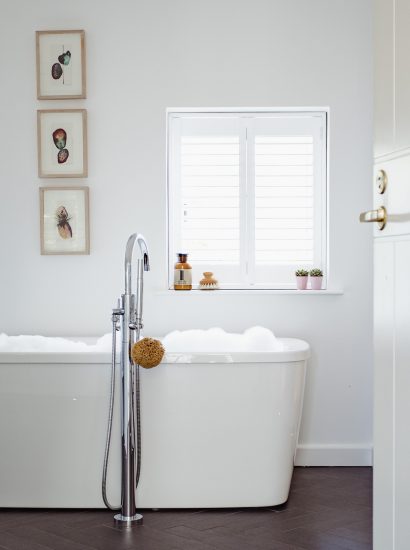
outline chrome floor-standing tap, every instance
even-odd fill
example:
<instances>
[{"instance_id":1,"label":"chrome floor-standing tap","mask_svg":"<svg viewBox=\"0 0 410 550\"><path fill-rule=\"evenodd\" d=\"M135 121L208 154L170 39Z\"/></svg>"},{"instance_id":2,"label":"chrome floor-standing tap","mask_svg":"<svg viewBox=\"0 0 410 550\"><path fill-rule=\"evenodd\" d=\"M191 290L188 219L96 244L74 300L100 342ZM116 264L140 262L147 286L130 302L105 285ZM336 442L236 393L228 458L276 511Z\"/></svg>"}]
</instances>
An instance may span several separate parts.
<instances>
[{"instance_id":1,"label":"chrome floor-standing tap","mask_svg":"<svg viewBox=\"0 0 410 550\"><path fill-rule=\"evenodd\" d=\"M119 307L113 310L113 342L110 407L109 423L104 461L102 490L104 503L110 508L114 509L108 502L106 494L106 478L111 434L114 393L116 346L116 333L119 329L121 336L120 366L122 386L121 393L121 431L122 435L121 512L114 516L115 521L125 525L131 525L142 522L142 515L136 513L135 493L139 478L141 454L139 381L139 366L132 363L131 356L131 349L133 344L141 338L143 302L143 273L150 270L148 248L144 237L139 234L132 234L127 241L125 256L125 290L119 301ZM136 241L139 247L140 257L137 261L136 292L132 294L132 261L134 248Z\"/></svg>"}]
</instances>

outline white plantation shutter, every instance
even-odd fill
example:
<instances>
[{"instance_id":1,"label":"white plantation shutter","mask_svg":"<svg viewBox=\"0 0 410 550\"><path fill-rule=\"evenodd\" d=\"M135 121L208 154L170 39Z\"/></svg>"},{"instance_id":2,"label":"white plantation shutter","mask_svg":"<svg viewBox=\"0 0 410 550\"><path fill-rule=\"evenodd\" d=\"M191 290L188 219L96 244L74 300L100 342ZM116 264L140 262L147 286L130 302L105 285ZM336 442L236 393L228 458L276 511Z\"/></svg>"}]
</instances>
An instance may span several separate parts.
<instances>
[{"instance_id":1,"label":"white plantation shutter","mask_svg":"<svg viewBox=\"0 0 410 550\"><path fill-rule=\"evenodd\" d=\"M177 252L186 252L193 269L193 283L198 283L203 271L213 271L224 288L294 288L294 272L296 268L326 267L326 114L317 112L306 113L171 113L169 121L169 149L168 176L170 279Z\"/></svg>"}]
</instances>

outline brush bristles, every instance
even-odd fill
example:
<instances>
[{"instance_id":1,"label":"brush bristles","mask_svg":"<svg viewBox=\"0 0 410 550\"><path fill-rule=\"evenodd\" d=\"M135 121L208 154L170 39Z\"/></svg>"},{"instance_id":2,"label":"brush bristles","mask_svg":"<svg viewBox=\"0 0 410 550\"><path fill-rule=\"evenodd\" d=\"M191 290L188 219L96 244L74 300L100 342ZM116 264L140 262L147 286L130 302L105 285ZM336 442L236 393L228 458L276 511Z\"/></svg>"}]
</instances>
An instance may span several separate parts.
<instances>
[{"instance_id":1,"label":"brush bristles","mask_svg":"<svg viewBox=\"0 0 410 550\"><path fill-rule=\"evenodd\" d=\"M209 284L199 284L199 289L202 290L215 290L219 288L218 283L211 283Z\"/></svg>"}]
</instances>

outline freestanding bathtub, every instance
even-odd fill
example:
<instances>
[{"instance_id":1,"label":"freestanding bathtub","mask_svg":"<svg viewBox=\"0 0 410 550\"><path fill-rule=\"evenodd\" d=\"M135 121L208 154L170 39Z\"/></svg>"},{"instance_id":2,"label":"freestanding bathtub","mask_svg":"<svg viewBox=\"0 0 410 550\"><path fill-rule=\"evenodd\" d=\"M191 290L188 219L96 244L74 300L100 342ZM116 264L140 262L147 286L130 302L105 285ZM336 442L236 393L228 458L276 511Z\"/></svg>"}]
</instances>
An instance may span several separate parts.
<instances>
[{"instance_id":1,"label":"freestanding bathtub","mask_svg":"<svg viewBox=\"0 0 410 550\"><path fill-rule=\"evenodd\" d=\"M141 477L137 493L137 507L144 508L250 507L276 505L287 501L301 416L308 345L301 340L281 339L284 351L247 353L169 353L160 367L149 370L141 369L142 448ZM102 508L101 478L108 412L110 376L110 353L77 352L63 353L0 353L0 507ZM119 376L117 371L116 401L108 477L108 495L114 506L120 503L120 461Z\"/></svg>"}]
</instances>

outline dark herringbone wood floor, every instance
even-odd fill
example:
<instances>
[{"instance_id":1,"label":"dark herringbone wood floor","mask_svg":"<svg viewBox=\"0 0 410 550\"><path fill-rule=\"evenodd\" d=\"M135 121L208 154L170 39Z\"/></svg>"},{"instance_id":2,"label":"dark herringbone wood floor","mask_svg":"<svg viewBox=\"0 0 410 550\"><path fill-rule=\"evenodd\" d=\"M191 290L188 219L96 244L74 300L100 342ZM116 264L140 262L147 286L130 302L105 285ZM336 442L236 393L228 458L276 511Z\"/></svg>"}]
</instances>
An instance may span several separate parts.
<instances>
[{"instance_id":1,"label":"dark herringbone wood floor","mask_svg":"<svg viewBox=\"0 0 410 550\"><path fill-rule=\"evenodd\" d=\"M371 468L295 468L290 497L287 504L279 508L246 509L142 511L144 515L144 525L130 529L118 529L113 525L112 512L101 510L0 510L0 550L216 550L358 550L371 549Z\"/></svg>"}]
</instances>

